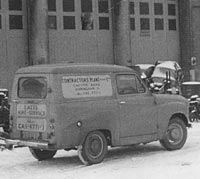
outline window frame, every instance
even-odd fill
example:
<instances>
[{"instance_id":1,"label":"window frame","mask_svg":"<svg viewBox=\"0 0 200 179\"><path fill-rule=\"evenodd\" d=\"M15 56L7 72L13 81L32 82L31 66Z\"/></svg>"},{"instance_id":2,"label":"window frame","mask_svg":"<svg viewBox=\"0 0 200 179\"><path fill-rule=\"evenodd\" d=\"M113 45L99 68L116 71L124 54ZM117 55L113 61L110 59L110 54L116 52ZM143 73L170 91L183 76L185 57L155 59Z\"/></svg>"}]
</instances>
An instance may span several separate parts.
<instances>
[{"instance_id":1,"label":"window frame","mask_svg":"<svg viewBox=\"0 0 200 179\"><path fill-rule=\"evenodd\" d=\"M28 98L33 99L45 99L47 98L48 90L47 92L48 88L48 84L47 77L43 76L23 76L25 77L20 77L17 82L17 97L21 99L30 99ZM21 86L20 84L20 80L25 79L24 81L28 80L26 79L32 79L30 78L37 79L42 79L44 83L42 83L46 86L44 86L45 90L45 92L44 96L40 97L33 97L27 96L29 97L21 96L20 95L20 90Z\"/></svg>"},{"instance_id":2,"label":"window frame","mask_svg":"<svg viewBox=\"0 0 200 179\"><path fill-rule=\"evenodd\" d=\"M135 74L131 74L125 73L127 74L123 73L125 74L117 74L115 78L116 82L116 89L118 96L134 95L146 94L147 93L147 89L142 80ZM120 76L131 76L135 78L135 83L137 92L124 94L120 94L119 89L119 82L118 80ZM137 81L139 82L144 89L144 92L140 92L138 87L137 85Z\"/></svg>"}]
</instances>

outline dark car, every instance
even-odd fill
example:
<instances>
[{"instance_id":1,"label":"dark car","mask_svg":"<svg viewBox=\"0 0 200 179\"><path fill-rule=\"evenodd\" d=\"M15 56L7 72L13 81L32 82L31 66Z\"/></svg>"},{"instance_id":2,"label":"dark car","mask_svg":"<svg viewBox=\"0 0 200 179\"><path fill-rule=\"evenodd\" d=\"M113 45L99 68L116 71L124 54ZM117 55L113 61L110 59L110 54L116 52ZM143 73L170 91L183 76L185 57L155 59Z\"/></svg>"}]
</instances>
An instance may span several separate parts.
<instances>
[{"instance_id":1,"label":"dark car","mask_svg":"<svg viewBox=\"0 0 200 179\"><path fill-rule=\"evenodd\" d=\"M10 106L9 108L8 97L8 90L6 89L0 89L0 127L3 127L4 131L4 132L8 132L9 126L9 110Z\"/></svg>"},{"instance_id":2,"label":"dark car","mask_svg":"<svg viewBox=\"0 0 200 179\"><path fill-rule=\"evenodd\" d=\"M183 82L181 85L181 93L183 97L184 95L184 97L189 99L191 96L196 95L200 96L200 82L196 81L189 81L187 82Z\"/></svg>"}]
</instances>

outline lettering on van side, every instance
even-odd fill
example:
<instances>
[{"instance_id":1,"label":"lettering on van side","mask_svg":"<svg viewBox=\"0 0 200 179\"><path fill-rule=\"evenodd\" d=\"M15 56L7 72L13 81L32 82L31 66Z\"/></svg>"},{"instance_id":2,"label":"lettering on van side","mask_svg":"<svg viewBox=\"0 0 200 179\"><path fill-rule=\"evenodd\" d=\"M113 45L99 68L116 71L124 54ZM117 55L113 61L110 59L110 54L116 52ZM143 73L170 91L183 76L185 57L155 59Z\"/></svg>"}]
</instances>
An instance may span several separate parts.
<instances>
[{"instance_id":1,"label":"lettering on van side","mask_svg":"<svg viewBox=\"0 0 200 179\"><path fill-rule=\"evenodd\" d=\"M112 96L112 90L111 77L108 75L91 75L89 76L63 76L62 79L62 88L63 96L66 98L75 98L92 97L111 96Z\"/></svg>"}]
</instances>

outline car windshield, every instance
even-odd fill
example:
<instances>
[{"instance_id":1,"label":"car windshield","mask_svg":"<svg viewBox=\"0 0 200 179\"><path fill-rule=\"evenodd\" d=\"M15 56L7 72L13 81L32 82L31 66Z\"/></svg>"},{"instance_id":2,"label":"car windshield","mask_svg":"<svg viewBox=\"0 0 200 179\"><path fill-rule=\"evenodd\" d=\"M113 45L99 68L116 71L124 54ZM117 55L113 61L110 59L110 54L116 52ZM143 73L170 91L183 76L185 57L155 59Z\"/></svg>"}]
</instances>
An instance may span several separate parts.
<instances>
[{"instance_id":1,"label":"car windshield","mask_svg":"<svg viewBox=\"0 0 200 179\"><path fill-rule=\"evenodd\" d=\"M18 82L18 97L21 98L31 98L44 99L46 97L47 93L47 81L45 77L22 77L24 78L20 78Z\"/></svg>"},{"instance_id":2,"label":"car windshield","mask_svg":"<svg viewBox=\"0 0 200 179\"><path fill-rule=\"evenodd\" d=\"M165 79L166 77L166 73L169 73L170 71L170 78L171 80L175 80L176 78L176 74L175 70L170 69L166 68L155 68L154 73L153 71L152 77L156 77L163 78Z\"/></svg>"}]
</instances>

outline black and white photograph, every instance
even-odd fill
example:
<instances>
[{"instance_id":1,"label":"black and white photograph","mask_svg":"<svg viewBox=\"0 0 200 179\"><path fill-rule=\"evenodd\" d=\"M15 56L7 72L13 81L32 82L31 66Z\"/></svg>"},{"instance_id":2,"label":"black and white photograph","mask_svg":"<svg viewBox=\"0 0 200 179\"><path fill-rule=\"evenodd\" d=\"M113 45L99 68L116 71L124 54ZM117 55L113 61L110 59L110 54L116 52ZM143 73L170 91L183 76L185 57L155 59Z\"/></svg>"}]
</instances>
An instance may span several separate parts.
<instances>
[{"instance_id":1,"label":"black and white photograph","mask_svg":"<svg viewBox=\"0 0 200 179\"><path fill-rule=\"evenodd\" d=\"M0 0L0 179L125 179L200 179L200 174L200 11L200 0Z\"/></svg>"}]
</instances>

